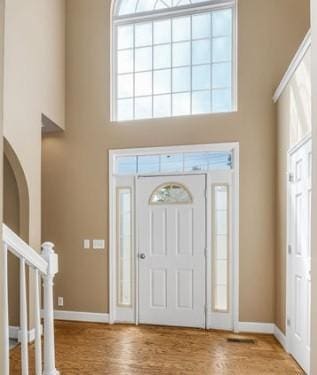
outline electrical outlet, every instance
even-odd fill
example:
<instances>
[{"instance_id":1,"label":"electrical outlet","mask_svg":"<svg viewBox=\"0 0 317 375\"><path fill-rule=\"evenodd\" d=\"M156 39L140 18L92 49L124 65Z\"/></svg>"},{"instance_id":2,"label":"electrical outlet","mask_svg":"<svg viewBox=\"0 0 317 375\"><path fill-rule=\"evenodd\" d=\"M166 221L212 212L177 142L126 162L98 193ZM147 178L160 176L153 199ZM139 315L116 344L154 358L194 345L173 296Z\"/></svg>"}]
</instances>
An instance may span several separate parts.
<instances>
[{"instance_id":1,"label":"electrical outlet","mask_svg":"<svg viewBox=\"0 0 317 375\"><path fill-rule=\"evenodd\" d=\"M58 297L58 305L59 307L63 307L64 306L64 302L63 297Z\"/></svg>"}]
</instances>

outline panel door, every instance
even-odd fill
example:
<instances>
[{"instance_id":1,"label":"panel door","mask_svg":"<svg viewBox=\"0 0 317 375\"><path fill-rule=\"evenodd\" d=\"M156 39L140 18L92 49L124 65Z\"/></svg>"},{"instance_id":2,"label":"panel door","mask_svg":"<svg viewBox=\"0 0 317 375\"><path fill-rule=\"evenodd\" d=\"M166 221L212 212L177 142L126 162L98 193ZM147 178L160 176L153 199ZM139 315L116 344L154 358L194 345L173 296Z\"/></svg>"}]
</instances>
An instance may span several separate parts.
<instances>
[{"instance_id":1,"label":"panel door","mask_svg":"<svg viewBox=\"0 0 317 375\"><path fill-rule=\"evenodd\" d=\"M290 305L290 315L288 323L291 334L290 352L306 372L309 373L310 349L310 338L311 272L311 248L310 244L311 230L311 145L310 140L291 156L292 180L291 186L290 223L290 234L291 242L289 251L290 261L290 294L291 298Z\"/></svg>"},{"instance_id":2,"label":"panel door","mask_svg":"<svg viewBox=\"0 0 317 375\"><path fill-rule=\"evenodd\" d=\"M189 176L180 176L140 177L137 182L137 215L139 298L139 323L150 324L197 327L205 327L205 286L206 210L206 201L205 192L206 186L205 175L193 175Z\"/></svg>"}]
</instances>

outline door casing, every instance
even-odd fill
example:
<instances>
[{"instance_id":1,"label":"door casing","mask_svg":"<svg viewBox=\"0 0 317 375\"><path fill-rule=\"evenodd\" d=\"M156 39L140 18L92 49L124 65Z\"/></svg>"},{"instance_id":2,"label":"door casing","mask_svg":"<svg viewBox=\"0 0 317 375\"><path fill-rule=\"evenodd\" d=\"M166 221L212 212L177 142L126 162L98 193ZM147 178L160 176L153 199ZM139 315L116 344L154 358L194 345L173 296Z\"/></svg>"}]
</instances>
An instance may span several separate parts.
<instances>
[{"instance_id":1,"label":"door casing","mask_svg":"<svg viewBox=\"0 0 317 375\"><path fill-rule=\"evenodd\" d=\"M206 219L207 233L207 251L206 262L208 265L206 275L206 301L207 305L206 318L206 328L211 329L221 329L239 331L239 143L223 143L221 144L210 144L179 146L157 147L131 149L109 150L109 323L113 324L117 322L126 322L138 324L138 302L137 298L138 294L136 289L134 298L135 308L133 315L133 320L128 314L123 317L118 319L118 315L116 303L116 190L118 186L117 181L120 178L114 174L115 161L117 157L141 155L155 155L172 153L189 152L194 152L231 151L233 155L233 168L228 175L228 171L206 172L207 190L207 215ZM230 322L226 321L224 314L211 312L211 305L212 281L211 272L212 253L211 244L211 191L213 182L221 181L224 175L230 176L231 194L232 205L231 206L231 272L230 277L232 294L230 302L232 316ZM135 193L135 179L139 176L137 175L120 177L122 180L121 186L131 184ZM201 174L205 172L200 171L196 173L191 171L187 173L182 172L180 175L195 174ZM135 276L137 275L138 269L137 261L135 264ZM178 174L174 172L169 175L174 176ZM136 282L134 290L138 287ZM217 175L216 179L212 180L215 175Z\"/></svg>"},{"instance_id":2,"label":"door casing","mask_svg":"<svg viewBox=\"0 0 317 375\"><path fill-rule=\"evenodd\" d=\"M286 333L286 346L285 348L287 352L291 353L292 347L292 336L291 330L289 326L289 320L292 315L293 317L292 304L292 280L291 280L293 269L293 259L291 258L294 254L289 255L289 246L292 242L293 219L291 207L292 203L292 191L290 179L290 175L293 173L292 166L292 159L293 155L297 152L309 142L311 142L311 134L308 134L299 142L291 148L288 152L287 169L288 173L287 178L287 245L285 250L287 262L286 263L286 315L285 319ZM293 248L291 252L293 253Z\"/></svg>"}]
</instances>

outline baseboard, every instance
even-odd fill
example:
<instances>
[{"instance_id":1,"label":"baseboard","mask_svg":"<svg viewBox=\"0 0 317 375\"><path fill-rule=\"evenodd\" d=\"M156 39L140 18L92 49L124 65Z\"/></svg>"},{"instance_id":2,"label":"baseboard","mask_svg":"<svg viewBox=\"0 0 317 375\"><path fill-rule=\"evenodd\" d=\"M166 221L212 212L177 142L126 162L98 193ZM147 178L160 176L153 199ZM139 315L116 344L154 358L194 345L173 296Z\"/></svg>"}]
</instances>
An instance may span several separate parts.
<instances>
[{"instance_id":1,"label":"baseboard","mask_svg":"<svg viewBox=\"0 0 317 375\"><path fill-rule=\"evenodd\" d=\"M289 351L287 349L287 342L285 334L275 325L274 328L274 335L277 340L281 345L285 351Z\"/></svg>"},{"instance_id":2,"label":"baseboard","mask_svg":"<svg viewBox=\"0 0 317 375\"><path fill-rule=\"evenodd\" d=\"M12 326L10 326L9 329L9 338L14 339L19 341L17 342L21 342L21 338L20 340L21 335L20 331L20 327ZM28 341L29 343L34 341L35 339L35 329L32 329L28 331ZM43 333L43 328L41 325L41 333Z\"/></svg>"},{"instance_id":3,"label":"baseboard","mask_svg":"<svg viewBox=\"0 0 317 375\"><path fill-rule=\"evenodd\" d=\"M272 323L268 323L250 322L239 322L239 332L250 333L257 333L270 334L274 334L274 328L276 326Z\"/></svg>"},{"instance_id":4,"label":"baseboard","mask_svg":"<svg viewBox=\"0 0 317 375\"><path fill-rule=\"evenodd\" d=\"M54 319L57 320L75 321L84 322L109 323L109 314L107 313L99 313L81 312L71 311L55 310L54 313ZM43 310L42 312L42 317L43 315Z\"/></svg>"}]
</instances>

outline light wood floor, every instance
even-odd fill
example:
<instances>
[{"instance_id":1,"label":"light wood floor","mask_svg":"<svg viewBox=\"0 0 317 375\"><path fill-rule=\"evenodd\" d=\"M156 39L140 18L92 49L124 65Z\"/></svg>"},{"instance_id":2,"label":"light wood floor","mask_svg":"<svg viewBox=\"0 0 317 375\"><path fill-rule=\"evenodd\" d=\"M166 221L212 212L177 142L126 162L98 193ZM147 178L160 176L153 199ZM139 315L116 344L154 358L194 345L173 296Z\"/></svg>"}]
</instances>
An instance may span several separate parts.
<instances>
[{"instance_id":1,"label":"light wood floor","mask_svg":"<svg viewBox=\"0 0 317 375\"><path fill-rule=\"evenodd\" d=\"M82 374L100 375L107 374L117 375L154 374L183 374L206 375L204 374L241 375L276 374L281 375L303 374L293 359L285 353L274 337L267 335L251 335L256 340L255 344L228 343L227 338L231 335L224 332L177 328L145 326L134 326L93 324L66 322L56 322L57 368L61 371L61 375ZM19 348L15 348L11 353L11 374L19 374L20 359ZM31 362L35 361L32 346L30 350Z\"/></svg>"}]
</instances>

